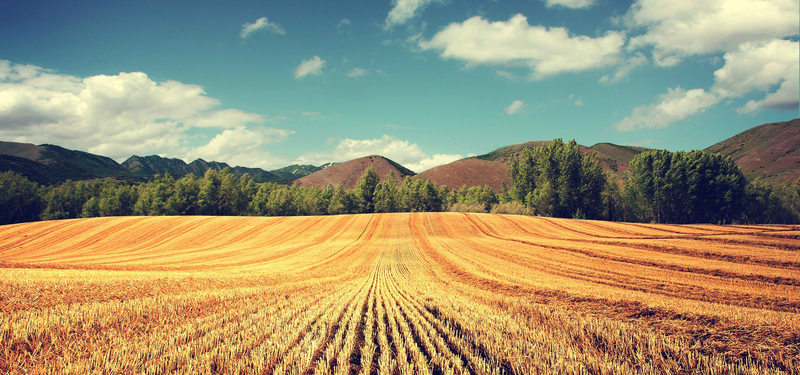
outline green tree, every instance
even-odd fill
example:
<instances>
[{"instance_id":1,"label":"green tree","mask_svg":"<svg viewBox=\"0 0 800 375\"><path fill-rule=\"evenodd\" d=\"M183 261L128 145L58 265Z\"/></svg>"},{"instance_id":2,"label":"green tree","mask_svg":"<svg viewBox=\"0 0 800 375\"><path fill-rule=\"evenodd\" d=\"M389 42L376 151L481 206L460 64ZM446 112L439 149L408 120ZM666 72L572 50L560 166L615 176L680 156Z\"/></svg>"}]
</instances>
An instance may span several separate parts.
<instances>
[{"instance_id":1,"label":"green tree","mask_svg":"<svg viewBox=\"0 0 800 375\"><path fill-rule=\"evenodd\" d=\"M359 197L363 205L362 212L371 213L375 211L374 197L376 188L379 182L379 177L377 172L372 165L369 165L362 174L355 187L356 193Z\"/></svg>"},{"instance_id":2,"label":"green tree","mask_svg":"<svg viewBox=\"0 0 800 375\"><path fill-rule=\"evenodd\" d=\"M40 186L34 182L29 181L26 177L11 171L0 173L0 216L0 224L6 224L35 221L39 219L43 209L45 208L45 200L42 198Z\"/></svg>"},{"instance_id":3,"label":"green tree","mask_svg":"<svg viewBox=\"0 0 800 375\"><path fill-rule=\"evenodd\" d=\"M172 211L172 207L168 203L170 199L174 194L175 182L174 178L168 174L159 176L153 181L140 186L138 199L134 206L134 214L138 215L147 216L174 215L179 213Z\"/></svg>"},{"instance_id":4,"label":"green tree","mask_svg":"<svg viewBox=\"0 0 800 375\"><path fill-rule=\"evenodd\" d=\"M196 176L190 173L176 181L175 181L171 196L167 199L167 207L168 211L178 215L196 215L201 213L200 198L200 182Z\"/></svg>"},{"instance_id":5,"label":"green tree","mask_svg":"<svg viewBox=\"0 0 800 375\"><path fill-rule=\"evenodd\" d=\"M352 190L346 190L340 182L334 190L328 206L328 213L333 215L344 214L360 213L360 207L359 196Z\"/></svg>"},{"instance_id":6,"label":"green tree","mask_svg":"<svg viewBox=\"0 0 800 375\"><path fill-rule=\"evenodd\" d=\"M259 185L253 198L250 203L249 208L249 212L255 215L260 216L264 216L268 215L268 206L270 195L273 190L278 189L277 184L269 182Z\"/></svg>"},{"instance_id":7,"label":"green tree","mask_svg":"<svg viewBox=\"0 0 800 375\"><path fill-rule=\"evenodd\" d=\"M88 200L87 200L82 209L81 217L85 218L96 217L102 216L100 210L100 203L99 205L100 200L96 197L92 197Z\"/></svg>"},{"instance_id":8,"label":"green tree","mask_svg":"<svg viewBox=\"0 0 800 375\"><path fill-rule=\"evenodd\" d=\"M376 187L373 199L375 212L383 213L396 212L400 209L399 206L397 180L395 176L394 171L390 171L385 181L379 182Z\"/></svg>"},{"instance_id":9,"label":"green tree","mask_svg":"<svg viewBox=\"0 0 800 375\"><path fill-rule=\"evenodd\" d=\"M631 218L635 220L670 223L728 223L742 221L745 217L745 191L747 182L738 166L728 157L699 151L683 152L672 152L660 150L646 152L636 156L629 164L629 170L626 175L624 196Z\"/></svg>"},{"instance_id":10,"label":"green tree","mask_svg":"<svg viewBox=\"0 0 800 375\"><path fill-rule=\"evenodd\" d=\"M83 181L75 182L68 180L60 186L51 190L46 194L45 199L47 203L41 218L45 220L49 220L73 218L79 218L82 214L84 204L92 197L98 196L102 187L101 183Z\"/></svg>"},{"instance_id":11,"label":"green tree","mask_svg":"<svg viewBox=\"0 0 800 375\"><path fill-rule=\"evenodd\" d=\"M269 197L267 204L267 214L271 216L294 216L298 214L294 200L294 193L287 187L285 188L278 188L271 191Z\"/></svg>"},{"instance_id":12,"label":"green tree","mask_svg":"<svg viewBox=\"0 0 800 375\"><path fill-rule=\"evenodd\" d=\"M509 170L512 183L507 192L508 198L534 208L537 214L556 217L575 217L600 218L603 212L602 193L605 187L605 177L599 162L594 155L584 155L575 141L572 140L565 144L561 139L556 139L536 149L526 148L517 158L513 159Z\"/></svg>"}]
</instances>

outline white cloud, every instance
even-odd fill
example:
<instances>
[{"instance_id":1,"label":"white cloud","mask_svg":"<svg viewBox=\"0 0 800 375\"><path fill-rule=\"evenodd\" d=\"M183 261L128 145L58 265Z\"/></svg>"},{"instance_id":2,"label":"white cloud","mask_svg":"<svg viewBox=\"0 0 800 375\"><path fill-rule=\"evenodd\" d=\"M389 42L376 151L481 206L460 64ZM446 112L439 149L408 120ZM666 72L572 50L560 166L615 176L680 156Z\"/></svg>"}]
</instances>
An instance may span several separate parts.
<instances>
[{"instance_id":1,"label":"white cloud","mask_svg":"<svg viewBox=\"0 0 800 375\"><path fill-rule=\"evenodd\" d=\"M631 47L646 45L654 46L653 57L657 64L667 66L676 64L685 56L718 52L735 51L741 44L766 41L799 34L800 22L797 16L800 11L798 0L638 0L632 6L625 18L631 27L644 27L645 33L631 39Z\"/></svg>"},{"instance_id":2,"label":"white cloud","mask_svg":"<svg viewBox=\"0 0 800 375\"><path fill-rule=\"evenodd\" d=\"M518 14L506 21L490 22L479 16L472 17L461 23L452 23L437 33L429 40L420 40L418 44L422 50L438 50L442 59L457 59L465 62L468 67L476 65L492 65L525 66L529 68L533 79L540 79L566 72L578 72L617 64L621 59L621 50L626 41L623 33L612 31L601 37L593 38L586 36L572 36L567 29L559 27L548 28L543 26L530 26L525 16Z\"/></svg>"},{"instance_id":3,"label":"white cloud","mask_svg":"<svg viewBox=\"0 0 800 375\"><path fill-rule=\"evenodd\" d=\"M510 80L516 80L517 78L513 73L505 70L498 70L494 72L497 76Z\"/></svg>"},{"instance_id":4,"label":"white cloud","mask_svg":"<svg viewBox=\"0 0 800 375\"><path fill-rule=\"evenodd\" d=\"M641 66L645 65L649 61L643 54L638 52L628 57L624 62L619 65L614 73L610 75L604 75L599 81L600 83L607 84L616 83L621 81L627 77L631 72Z\"/></svg>"},{"instance_id":5,"label":"white cloud","mask_svg":"<svg viewBox=\"0 0 800 375\"><path fill-rule=\"evenodd\" d=\"M134 154L142 155L159 154L171 157L184 157L192 148L190 136L186 133L193 128L203 128L207 131L217 128L243 129L267 121L263 116L234 109L219 109L219 100L208 96L201 86L172 81L157 82L140 72L100 75L84 78L61 74L35 66L14 64L0 59L0 125L0 139L34 143L54 143L68 148L83 150L111 157L120 161ZM281 129L273 129L277 132L287 132Z\"/></svg>"},{"instance_id":6,"label":"white cloud","mask_svg":"<svg viewBox=\"0 0 800 375\"><path fill-rule=\"evenodd\" d=\"M313 75L317 76L322 74L322 68L325 66L326 60L321 59L319 56L314 56L309 59L303 60L300 64L295 70L295 78L301 79L309 75Z\"/></svg>"},{"instance_id":7,"label":"white cloud","mask_svg":"<svg viewBox=\"0 0 800 375\"><path fill-rule=\"evenodd\" d=\"M246 23L242 24L242 28L240 32L240 37L244 39L248 38L252 34L256 32L264 30L269 32L273 34L277 34L284 35L285 31L278 23L270 22L266 17L262 17L251 23Z\"/></svg>"},{"instance_id":8,"label":"white cloud","mask_svg":"<svg viewBox=\"0 0 800 375\"><path fill-rule=\"evenodd\" d=\"M521 100L515 100L512 104L505 108L504 111L509 115L513 115L519 113L520 113L528 106Z\"/></svg>"},{"instance_id":9,"label":"white cloud","mask_svg":"<svg viewBox=\"0 0 800 375\"><path fill-rule=\"evenodd\" d=\"M265 146L285 140L290 135L295 131L265 127L256 127L249 129L242 126L225 130L218 134L205 145L195 148L187 153L187 159L202 158L206 160L224 161L233 166L239 166L269 168L275 167L275 161L270 152L266 150Z\"/></svg>"},{"instance_id":10,"label":"white cloud","mask_svg":"<svg viewBox=\"0 0 800 375\"><path fill-rule=\"evenodd\" d=\"M710 107L717 104L720 100L719 96L701 89L686 90L680 87L668 89L667 93L660 95L656 103L635 108L632 114L613 126L618 131L629 131L648 128L663 128L697 113L701 112Z\"/></svg>"},{"instance_id":11,"label":"white cloud","mask_svg":"<svg viewBox=\"0 0 800 375\"><path fill-rule=\"evenodd\" d=\"M715 83L712 90L726 97L738 97L751 92L769 92L763 100L748 102L745 107L739 109L739 113L748 113L767 108L783 110L796 110L798 106L798 97L800 90L798 83L800 79L800 50L798 42L777 39L767 43L760 44L750 43L742 45L738 51L726 53L724 57L725 65L714 73L715 77ZM774 87L778 87L775 92L770 92Z\"/></svg>"},{"instance_id":12,"label":"white cloud","mask_svg":"<svg viewBox=\"0 0 800 375\"><path fill-rule=\"evenodd\" d=\"M369 71L365 69L357 67L355 67L347 73L347 76L351 78L356 78L368 75Z\"/></svg>"},{"instance_id":13,"label":"white cloud","mask_svg":"<svg viewBox=\"0 0 800 375\"><path fill-rule=\"evenodd\" d=\"M388 158L418 173L436 166L449 163L463 158L463 155L447 154L440 154L428 155L416 144L393 136L384 135L379 139L341 139L333 151L329 153L311 153L303 155L297 161L301 163L310 163L316 165L330 161L346 161L370 155L380 155Z\"/></svg>"},{"instance_id":14,"label":"white cloud","mask_svg":"<svg viewBox=\"0 0 800 375\"><path fill-rule=\"evenodd\" d=\"M419 13L432 2L437 0L393 0L393 7L388 14L385 23L385 28L389 29L395 26L400 25L405 23Z\"/></svg>"},{"instance_id":15,"label":"white cloud","mask_svg":"<svg viewBox=\"0 0 800 375\"><path fill-rule=\"evenodd\" d=\"M736 111L741 114L755 112L766 109L787 110L798 111L800 91L800 44L795 41L777 39L764 43L746 43L741 45L737 51L725 53L723 57L725 65L714 73L715 83L709 92L703 89L685 90L679 87L660 96L658 102L651 105L635 108L631 116L614 125L617 130L624 131L646 128L657 128L669 126L673 122L679 121L715 105L724 99L738 98L753 93L760 92L767 93L762 100L751 100Z\"/></svg>"},{"instance_id":16,"label":"white cloud","mask_svg":"<svg viewBox=\"0 0 800 375\"><path fill-rule=\"evenodd\" d=\"M565 7L569 8L576 9L588 8L596 4L596 0L544 0L546 7L550 8L555 7Z\"/></svg>"}]
</instances>

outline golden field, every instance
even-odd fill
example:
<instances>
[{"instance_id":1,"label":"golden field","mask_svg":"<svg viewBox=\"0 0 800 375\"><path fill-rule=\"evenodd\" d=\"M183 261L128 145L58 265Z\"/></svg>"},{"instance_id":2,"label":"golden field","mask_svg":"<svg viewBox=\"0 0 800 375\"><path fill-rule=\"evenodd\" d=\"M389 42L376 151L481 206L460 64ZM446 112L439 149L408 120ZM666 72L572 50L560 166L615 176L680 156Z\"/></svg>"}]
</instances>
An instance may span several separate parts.
<instances>
[{"instance_id":1,"label":"golden field","mask_svg":"<svg viewBox=\"0 0 800 375\"><path fill-rule=\"evenodd\" d=\"M637 374L800 374L800 226L735 226L634 224L482 214L446 213L402 213L313 217L118 217L40 222L0 227L0 374L64 374L161 373L202 374Z\"/></svg>"}]
</instances>

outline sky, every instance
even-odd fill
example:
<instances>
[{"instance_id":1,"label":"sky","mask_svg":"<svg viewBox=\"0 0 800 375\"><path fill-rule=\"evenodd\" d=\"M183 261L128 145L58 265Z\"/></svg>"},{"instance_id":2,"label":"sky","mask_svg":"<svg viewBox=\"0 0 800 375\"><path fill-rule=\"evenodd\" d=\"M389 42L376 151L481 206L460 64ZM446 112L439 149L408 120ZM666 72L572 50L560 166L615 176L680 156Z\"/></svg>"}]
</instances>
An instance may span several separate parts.
<instances>
[{"instance_id":1,"label":"sky","mask_svg":"<svg viewBox=\"0 0 800 375\"><path fill-rule=\"evenodd\" d=\"M0 141L48 143L107 156L121 162L133 155L157 155L191 161L197 158L271 170L296 163L317 165L375 154L386 156L417 172L515 143L561 138L589 146L603 142L672 150L702 149L756 125L798 118L800 9L797 0L504 0L226 1L204 0L78 1L0 1Z\"/></svg>"}]
</instances>

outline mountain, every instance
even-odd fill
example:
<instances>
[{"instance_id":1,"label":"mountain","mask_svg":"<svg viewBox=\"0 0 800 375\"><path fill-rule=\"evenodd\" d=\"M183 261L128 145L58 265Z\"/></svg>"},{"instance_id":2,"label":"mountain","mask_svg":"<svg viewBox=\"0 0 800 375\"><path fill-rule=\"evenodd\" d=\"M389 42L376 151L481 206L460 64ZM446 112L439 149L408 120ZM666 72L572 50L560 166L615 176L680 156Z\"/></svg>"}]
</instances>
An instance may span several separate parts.
<instances>
[{"instance_id":1,"label":"mountain","mask_svg":"<svg viewBox=\"0 0 800 375\"><path fill-rule=\"evenodd\" d=\"M382 179L392 170L399 181L415 173L395 162L383 157L374 155L340 163L327 163L319 166L295 164L268 172L260 168L232 167L225 163L198 159L188 164L182 160L150 156L132 156L120 165L111 158L48 144L39 145L0 141L0 172L12 170L40 184L58 184L68 179L79 180L102 178L133 179L143 180L156 174L169 173L177 177L191 173L202 177L210 169L219 171L229 167L236 176L247 173L257 182L271 181L286 183L292 181L297 186L318 186L335 185L341 182L348 188L352 188L367 165L373 165ZM800 118L789 121L766 124L755 127L705 149L705 151L730 156L737 163L748 178L773 183L797 180L800 176ZM498 192L503 182L509 183L508 166L513 158L525 149L544 146L548 141L534 141L503 147L478 157L464 159L424 171L420 176L442 185L452 187L488 185ZM595 154L604 170L615 175L620 182L629 162L637 155L651 149L605 143L599 143L589 147L579 145L582 154Z\"/></svg>"},{"instance_id":2,"label":"mountain","mask_svg":"<svg viewBox=\"0 0 800 375\"><path fill-rule=\"evenodd\" d=\"M295 179L309 175L318 171L325 168L311 165L305 165L293 164L288 166L270 171L273 174L283 179Z\"/></svg>"},{"instance_id":3,"label":"mountain","mask_svg":"<svg viewBox=\"0 0 800 375\"><path fill-rule=\"evenodd\" d=\"M29 180L44 185L51 185L61 183L74 177L57 168L52 168L46 165L21 157L0 154L0 172L9 171L13 171L24 176Z\"/></svg>"},{"instance_id":4,"label":"mountain","mask_svg":"<svg viewBox=\"0 0 800 375\"><path fill-rule=\"evenodd\" d=\"M453 189L457 189L463 186L480 186L487 185L491 187L495 192L499 193L504 182L508 185L512 184L509 174L509 165L501 162L484 160L476 158L466 158L454 162L429 169L417 175L440 185L445 185Z\"/></svg>"},{"instance_id":5,"label":"mountain","mask_svg":"<svg viewBox=\"0 0 800 375\"><path fill-rule=\"evenodd\" d=\"M293 181L291 185L304 186L310 186L323 187L329 185L335 186L341 182L345 188L354 188L363 171L370 165L373 166L377 172L381 181L385 181L387 176L390 172L394 172L398 182L407 176L412 176L416 174L396 162L381 156L373 155L333 165Z\"/></svg>"},{"instance_id":6,"label":"mountain","mask_svg":"<svg viewBox=\"0 0 800 375\"><path fill-rule=\"evenodd\" d=\"M737 163L748 178L771 183L781 183L787 181L796 181L800 176L800 119L795 119L790 121L764 124L745 131L705 149L704 151L718 153L730 157Z\"/></svg>"},{"instance_id":7,"label":"mountain","mask_svg":"<svg viewBox=\"0 0 800 375\"><path fill-rule=\"evenodd\" d=\"M168 173L177 177L181 177L191 173L201 178L207 170L215 170L220 171L226 168L231 168L232 173L237 176L241 176L248 173L252 179L257 182L275 181L281 179L281 177L259 168L235 167L230 167L228 164L214 161L208 162L202 159L198 159L188 164L182 160L173 158L165 158L155 155L142 157L134 155L122 163L122 167L131 172L136 174L147 175L151 175Z\"/></svg>"},{"instance_id":8,"label":"mountain","mask_svg":"<svg viewBox=\"0 0 800 375\"><path fill-rule=\"evenodd\" d=\"M131 177L131 173L110 158L81 151L69 150L59 146L47 144L37 145L26 143L4 142L0 141L0 155L4 155L2 163L2 170L13 170L27 177L33 181L45 183L56 183L71 179L76 180L109 177ZM17 159L23 159L40 164L37 166Z\"/></svg>"}]
</instances>

